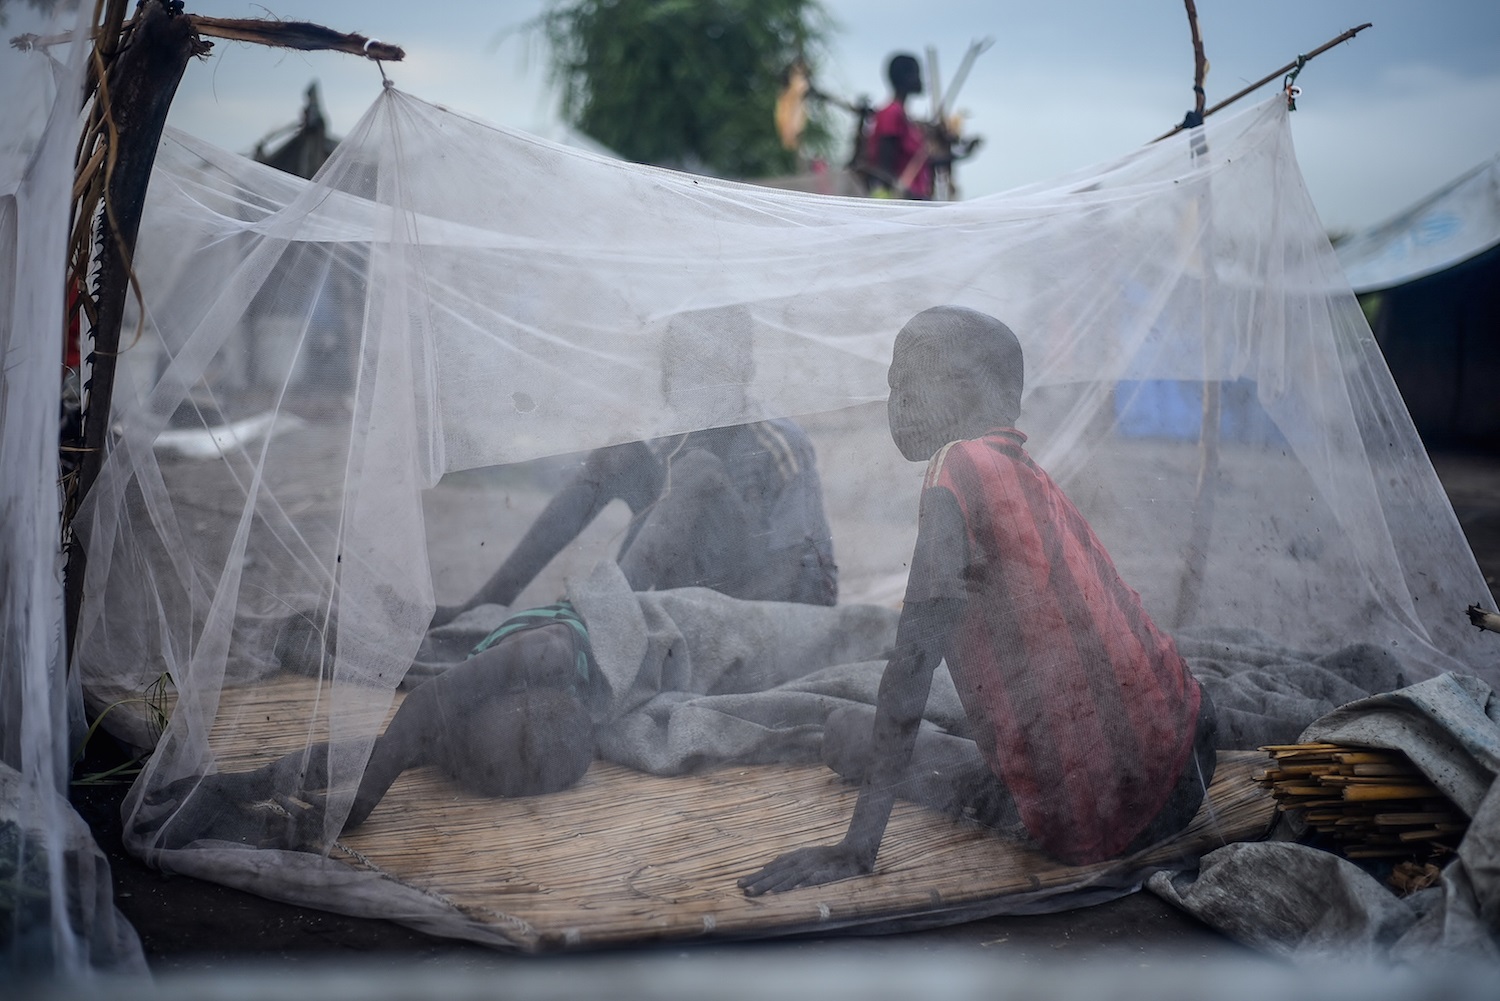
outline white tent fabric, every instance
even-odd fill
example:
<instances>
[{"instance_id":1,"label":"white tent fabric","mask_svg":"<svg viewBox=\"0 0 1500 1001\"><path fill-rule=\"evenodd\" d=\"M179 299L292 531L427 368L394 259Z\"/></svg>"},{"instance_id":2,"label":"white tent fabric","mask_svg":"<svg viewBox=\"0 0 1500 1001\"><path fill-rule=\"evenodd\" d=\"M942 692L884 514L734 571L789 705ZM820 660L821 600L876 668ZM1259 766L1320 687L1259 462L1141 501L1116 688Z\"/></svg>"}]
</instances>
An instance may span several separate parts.
<instances>
[{"instance_id":1,"label":"white tent fabric","mask_svg":"<svg viewBox=\"0 0 1500 1001\"><path fill-rule=\"evenodd\" d=\"M1346 240L1338 245L1338 257L1354 290L1361 294L1400 285L1454 266L1500 244L1500 154L1487 161L1397 215Z\"/></svg>"},{"instance_id":2,"label":"white tent fabric","mask_svg":"<svg viewBox=\"0 0 1500 1001\"><path fill-rule=\"evenodd\" d=\"M67 799L72 755L83 732L79 680L65 671L58 450L66 247L73 158L79 130L76 102L81 89L84 45L55 46L48 55L6 45L0 54L0 220L0 847L0 941L9 973L79 975L91 969L142 969L144 964L134 932L113 907L108 866ZM57 35L81 28L82 11L62 5L48 13L7 8L6 35Z\"/></svg>"},{"instance_id":3,"label":"white tent fabric","mask_svg":"<svg viewBox=\"0 0 1500 1001\"><path fill-rule=\"evenodd\" d=\"M1163 629L1227 625L1309 652L1366 642L1396 657L1412 679L1458 669L1500 680L1461 611L1485 585L1302 185L1280 99L1054 182L970 202L939 205L839 199L769 190L622 163L505 131L387 88L312 183L290 178L176 132L163 141L136 258L146 300L145 335L121 356L113 450L83 513L90 553L77 662L96 700L173 690L158 746L126 809L132 846L160 864L286 897L376 913L389 881L357 880L336 860L208 840L159 841L166 792L228 767L214 747L255 720L226 708L226 687L254 682L285 665L282 619L293 611L328 632L330 695L310 701L292 739L299 748L331 735L322 847L341 830L385 710L422 645L435 606L470 597L589 448L792 417L815 446L843 603L897 604L912 554L922 467L901 459L886 428L887 371L897 330L922 309L952 303L1000 317L1017 333L1027 360L1021 426L1034 456L1070 494ZM556 599L565 579L585 574L629 529L617 504L514 600L512 610ZM1183 429L1163 400L1207 387L1230 401L1203 435L1196 417ZM664 379L683 354L707 359L698 392L663 396ZM198 460L163 438L185 430L213 446ZM753 376L714 366L727 349L753 354ZM401 899L390 908L426 923L420 900Z\"/></svg>"}]
</instances>

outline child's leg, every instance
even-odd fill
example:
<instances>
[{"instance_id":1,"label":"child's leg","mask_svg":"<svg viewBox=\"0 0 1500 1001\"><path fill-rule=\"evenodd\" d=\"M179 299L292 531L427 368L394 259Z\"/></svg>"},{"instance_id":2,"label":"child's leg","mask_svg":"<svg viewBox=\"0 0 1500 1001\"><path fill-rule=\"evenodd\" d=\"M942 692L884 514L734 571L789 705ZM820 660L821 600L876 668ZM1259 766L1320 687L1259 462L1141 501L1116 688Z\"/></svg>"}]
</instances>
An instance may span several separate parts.
<instances>
[{"instance_id":1,"label":"child's leg","mask_svg":"<svg viewBox=\"0 0 1500 1001\"><path fill-rule=\"evenodd\" d=\"M694 449L674 459L656 501L633 525L617 561L634 591L704 586L739 599L835 605L837 595L837 572L830 555L820 552L814 542L777 549L769 548L765 531L760 530L721 458L706 449Z\"/></svg>"},{"instance_id":2,"label":"child's leg","mask_svg":"<svg viewBox=\"0 0 1500 1001\"><path fill-rule=\"evenodd\" d=\"M1014 802L1003 782L990 770L974 740L923 728L919 733L910 763L896 789L896 796L943 812L972 819L989 826L1011 830L1021 826ZM842 708L831 715L825 725L823 759L828 766L850 781L863 781L873 755L874 707Z\"/></svg>"},{"instance_id":3,"label":"child's leg","mask_svg":"<svg viewBox=\"0 0 1500 1001\"><path fill-rule=\"evenodd\" d=\"M705 450L697 448L673 460L656 502L636 522L618 562L633 591L640 591L702 586L740 597L741 577L750 560L750 524L743 504L720 458Z\"/></svg>"}]
</instances>

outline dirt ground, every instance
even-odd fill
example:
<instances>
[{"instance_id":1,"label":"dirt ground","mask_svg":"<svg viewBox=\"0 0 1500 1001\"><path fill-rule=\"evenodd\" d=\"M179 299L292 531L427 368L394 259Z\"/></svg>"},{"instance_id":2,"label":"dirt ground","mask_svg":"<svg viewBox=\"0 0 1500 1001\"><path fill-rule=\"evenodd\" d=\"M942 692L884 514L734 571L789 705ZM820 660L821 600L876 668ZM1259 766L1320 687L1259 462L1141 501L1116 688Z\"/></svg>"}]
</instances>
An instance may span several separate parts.
<instances>
[{"instance_id":1,"label":"dirt ground","mask_svg":"<svg viewBox=\"0 0 1500 1001\"><path fill-rule=\"evenodd\" d=\"M162 875L123 852L119 809L125 786L75 787L75 803L113 866L117 906L136 928L153 971L203 972L255 963L283 969L286 964L362 963L396 959L410 968L463 972L540 960L501 955L481 947L432 938L389 922L359 919L285 905L189 877ZM741 958L771 947L821 961L852 962L896 948L921 953L955 950L961 955L994 957L1021 964L1156 962L1179 958L1237 961L1249 956L1243 948L1149 894L1137 893L1119 900L1065 913L979 920L945 928L896 931L884 935L797 939L774 947L764 943L684 945L637 950L614 958L649 963L667 956L703 967L729 954ZM1495 599L1500 588L1500 455L1442 454L1433 460ZM100 740L79 768L82 775L110 766L115 751Z\"/></svg>"}]
</instances>

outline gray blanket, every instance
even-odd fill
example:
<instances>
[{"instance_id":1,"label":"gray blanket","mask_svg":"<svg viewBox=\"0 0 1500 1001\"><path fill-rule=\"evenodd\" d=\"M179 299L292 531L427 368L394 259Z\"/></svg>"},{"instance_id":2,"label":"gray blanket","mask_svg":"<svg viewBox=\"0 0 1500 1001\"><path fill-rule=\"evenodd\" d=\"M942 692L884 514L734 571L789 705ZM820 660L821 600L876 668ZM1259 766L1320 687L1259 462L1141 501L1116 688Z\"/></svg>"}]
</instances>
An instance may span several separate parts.
<instances>
[{"instance_id":1,"label":"gray blanket","mask_svg":"<svg viewBox=\"0 0 1500 1001\"><path fill-rule=\"evenodd\" d=\"M1214 700L1219 716L1218 746L1222 749L1254 749L1263 745L1294 742L1308 724L1341 705L1372 694L1394 690L1406 684L1399 661L1387 651L1368 643L1355 643L1321 655L1287 647L1252 629L1209 628L1183 631L1174 638L1191 671Z\"/></svg>"},{"instance_id":2,"label":"gray blanket","mask_svg":"<svg viewBox=\"0 0 1500 1001\"><path fill-rule=\"evenodd\" d=\"M703 588L633 593L616 566L606 562L587 578L569 581L568 595L587 624L595 656L609 687L609 702L596 721L600 753L609 760L655 774L672 775L715 764L818 760L824 722L835 709L852 704L874 705L884 660L894 641L897 611L875 606L820 606L740 601ZM1293 740L1308 723L1342 703L1401 685L1399 666L1390 655L1370 645L1356 645L1322 656L1286 648L1253 631L1217 629L1180 634L1179 647L1220 711L1219 746L1245 748ZM503 608L479 608L430 634L406 683L416 683L459 660L506 616ZM946 669L936 675L925 715L930 724L958 734L967 731L962 706Z\"/></svg>"},{"instance_id":3,"label":"gray blanket","mask_svg":"<svg viewBox=\"0 0 1500 1001\"><path fill-rule=\"evenodd\" d=\"M1361 700L1335 710L1307 727L1300 739L1399 749L1470 818L1470 828L1454 859L1444 869L1440 885L1402 899L1364 870L1333 854L1287 841L1231 845L1204 856L1198 873L1156 874L1149 887L1234 938L1275 954L1300 961L1409 962L1426 964L1447 959L1500 961L1500 782L1500 700L1484 681L1447 674L1404 689Z\"/></svg>"}]
</instances>

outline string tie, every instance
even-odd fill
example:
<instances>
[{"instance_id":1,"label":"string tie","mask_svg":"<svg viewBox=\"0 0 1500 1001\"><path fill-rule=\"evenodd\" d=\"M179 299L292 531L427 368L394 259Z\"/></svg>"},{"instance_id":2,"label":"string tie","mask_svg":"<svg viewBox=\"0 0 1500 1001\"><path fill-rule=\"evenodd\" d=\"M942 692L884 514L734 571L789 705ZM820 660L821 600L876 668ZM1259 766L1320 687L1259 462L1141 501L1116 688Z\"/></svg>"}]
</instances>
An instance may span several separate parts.
<instances>
[{"instance_id":1,"label":"string tie","mask_svg":"<svg viewBox=\"0 0 1500 1001\"><path fill-rule=\"evenodd\" d=\"M382 88L389 89L393 87L393 83L384 71L382 60L375 56L371 55L371 47L384 44L379 39L371 38L364 43L363 50L365 56L375 62L382 78Z\"/></svg>"},{"instance_id":2,"label":"string tie","mask_svg":"<svg viewBox=\"0 0 1500 1001\"><path fill-rule=\"evenodd\" d=\"M1302 92L1300 87L1294 86L1294 82L1307 62L1307 56L1299 54L1296 60L1296 66L1284 77L1283 88L1285 92L1289 111L1296 111L1296 99Z\"/></svg>"}]
</instances>

